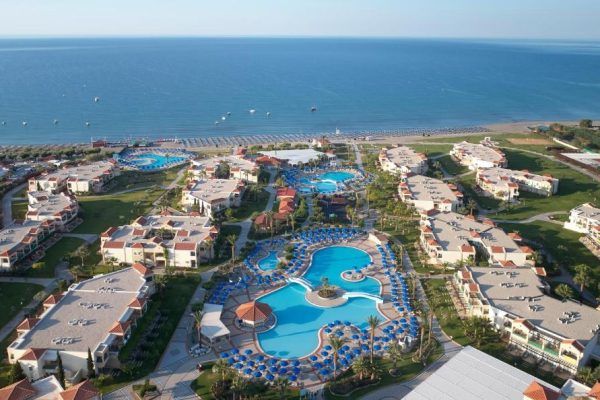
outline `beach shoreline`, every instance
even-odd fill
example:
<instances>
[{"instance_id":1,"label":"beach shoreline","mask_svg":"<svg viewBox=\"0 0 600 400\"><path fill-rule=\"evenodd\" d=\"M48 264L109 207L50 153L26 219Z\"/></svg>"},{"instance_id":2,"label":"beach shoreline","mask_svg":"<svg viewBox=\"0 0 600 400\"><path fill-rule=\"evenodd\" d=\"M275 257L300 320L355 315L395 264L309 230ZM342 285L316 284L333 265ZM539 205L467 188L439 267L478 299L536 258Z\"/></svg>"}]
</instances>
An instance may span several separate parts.
<instances>
[{"instance_id":1,"label":"beach shoreline","mask_svg":"<svg viewBox=\"0 0 600 400\"><path fill-rule=\"evenodd\" d=\"M414 143L431 137L442 138L487 134L491 135L506 134L524 134L531 133L530 127L541 125L548 125L557 122L568 125L578 124L578 121L565 121L534 120L530 121L523 121L507 122L460 128L431 128L388 130L375 130L351 132L342 132L338 134L334 132L308 134L264 134L235 136L191 135L185 138L166 138L148 139L159 146L166 148L185 148L189 150L199 150L205 148L227 148L241 146L264 145L283 143L309 143L312 139L316 139L324 136L333 143L345 143L349 141L360 143L386 143L393 144ZM27 144L0 144L0 150L12 150L42 148L49 150L73 147L91 146L91 143L82 143L42 144L37 143ZM118 146L108 147L113 148L124 147L125 139Z\"/></svg>"}]
</instances>

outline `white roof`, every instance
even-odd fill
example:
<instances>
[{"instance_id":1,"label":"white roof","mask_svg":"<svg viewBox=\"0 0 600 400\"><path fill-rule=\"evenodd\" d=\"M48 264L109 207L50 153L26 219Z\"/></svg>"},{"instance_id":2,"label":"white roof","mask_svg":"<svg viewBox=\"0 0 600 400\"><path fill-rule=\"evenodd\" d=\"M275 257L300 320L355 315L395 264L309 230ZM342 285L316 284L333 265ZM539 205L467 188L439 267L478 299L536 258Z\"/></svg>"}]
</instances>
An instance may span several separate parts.
<instances>
[{"instance_id":1,"label":"white roof","mask_svg":"<svg viewBox=\"0 0 600 400\"><path fill-rule=\"evenodd\" d=\"M297 165L298 163L302 163L306 164L312 160L316 160L321 156L325 155L325 153L317 151L313 149L296 149L292 150L285 150L263 151L259 153L269 157L273 157L282 160L287 160L290 165Z\"/></svg>"},{"instance_id":2,"label":"white roof","mask_svg":"<svg viewBox=\"0 0 600 400\"><path fill-rule=\"evenodd\" d=\"M220 319L223 307L222 305L218 305L208 303L204 305L202 320L201 323L201 334L211 340L220 337L225 336L230 334L230 331L224 324Z\"/></svg>"},{"instance_id":3,"label":"white roof","mask_svg":"<svg viewBox=\"0 0 600 400\"><path fill-rule=\"evenodd\" d=\"M63 389L54 374L47 377L30 383L36 391L36 395L30 400L52 400L59 399L59 396Z\"/></svg>"},{"instance_id":4,"label":"white roof","mask_svg":"<svg viewBox=\"0 0 600 400\"><path fill-rule=\"evenodd\" d=\"M535 380L547 387L559 391L556 387L537 379L533 376L480 351L469 346L464 348L457 354L420 384L403 399L408 400L437 400L441 399L456 400L522 400L524 390Z\"/></svg>"}]
</instances>

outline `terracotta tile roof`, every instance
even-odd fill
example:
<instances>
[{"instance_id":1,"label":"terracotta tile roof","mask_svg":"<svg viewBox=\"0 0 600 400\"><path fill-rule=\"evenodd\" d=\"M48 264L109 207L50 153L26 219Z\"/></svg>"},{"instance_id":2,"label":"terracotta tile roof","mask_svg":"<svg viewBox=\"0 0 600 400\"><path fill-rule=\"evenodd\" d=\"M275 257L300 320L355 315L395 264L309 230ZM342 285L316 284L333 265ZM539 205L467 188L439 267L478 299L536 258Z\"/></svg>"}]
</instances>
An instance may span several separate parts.
<instances>
[{"instance_id":1,"label":"terracotta tile roof","mask_svg":"<svg viewBox=\"0 0 600 400\"><path fill-rule=\"evenodd\" d=\"M548 275L547 274L546 271L544 267L536 267L535 266L534 271L536 274L536 275L544 277Z\"/></svg>"},{"instance_id":2,"label":"terracotta tile roof","mask_svg":"<svg viewBox=\"0 0 600 400\"><path fill-rule=\"evenodd\" d=\"M143 276L147 276L147 275L151 274L151 270L141 263L134 263L132 266L133 270L134 269Z\"/></svg>"},{"instance_id":3,"label":"terracotta tile roof","mask_svg":"<svg viewBox=\"0 0 600 400\"><path fill-rule=\"evenodd\" d=\"M505 252L505 248L501 246L491 246L491 252L494 253L503 253Z\"/></svg>"},{"instance_id":4,"label":"terracotta tile roof","mask_svg":"<svg viewBox=\"0 0 600 400\"><path fill-rule=\"evenodd\" d=\"M531 400L556 400L560 397L560 392L555 391L547 387L542 385L536 381L533 381L523 392L524 397Z\"/></svg>"},{"instance_id":5,"label":"terracotta tile roof","mask_svg":"<svg viewBox=\"0 0 600 400\"><path fill-rule=\"evenodd\" d=\"M61 294L51 294L45 301L44 299L43 305L53 305L57 304L60 299L62 299L63 295Z\"/></svg>"},{"instance_id":6,"label":"terracotta tile roof","mask_svg":"<svg viewBox=\"0 0 600 400\"><path fill-rule=\"evenodd\" d=\"M191 251L195 251L196 249L196 243L186 242L187 243L180 242L179 243L175 243L174 248L176 250Z\"/></svg>"},{"instance_id":7,"label":"terracotta tile roof","mask_svg":"<svg viewBox=\"0 0 600 400\"><path fill-rule=\"evenodd\" d=\"M46 349L33 348L29 348L19 359L19 360L32 361L38 360L43 356L46 351Z\"/></svg>"},{"instance_id":8,"label":"terracotta tile roof","mask_svg":"<svg viewBox=\"0 0 600 400\"><path fill-rule=\"evenodd\" d=\"M475 248L473 246L464 244L462 245L461 246L461 251L465 253L475 253Z\"/></svg>"},{"instance_id":9,"label":"terracotta tile roof","mask_svg":"<svg viewBox=\"0 0 600 400\"><path fill-rule=\"evenodd\" d=\"M600 382L596 382L588 394L590 397L600 400Z\"/></svg>"},{"instance_id":10,"label":"terracotta tile roof","mask_svg":"<svg viewBox=\"0 0 600 400\"><path fill-rule=\"evenodd\" d=\"M103 246L104 248L115 249L120 249L124 248L125 244L125 242L119 241L106 241Z\"/></svg>"},{"instance_id":11,"label":"terracotta tile roof","mask_svg":"<svg viewBox=\"0 0 600 400\"><path fill-rule=\"evenodd\" d=\"M134 298L128 305L128 307L139 309L143 308L146 303L146 300L142 298Z\"/></svg>"},{"instance_id":12,"label":"terracotta tile roof","mask_svg":"<svg viewBox=\"0 0 600 400\"><path fill-rule=\"evenodd\" d=\"M100 394L100 391L94 387L92 383L88 380L84 381L71 387L60 394L62 400L89 400L99 398Z\"/></svg>"},{"instance_id":13,"label":"terracotta tile roof","mask_svg":"<svg viewBox=\"0 0 600 400\"><path fill-rule=\"evenodd\" d=\"M40 320L37 318L26 318L18 325L17 330L17 331L22 330L29 330Z\"/></svg>"},{"instance_id":14,"label":"terracotta tile roof","mask_svg":"<svg viewBox=\"0 0 600 400\"><path fill-rule=\"evenodd\" d=\"M571 345L580 351L582 351L584 350L584 346L578 341L574 339L567 339L562 341L562 343L566 344Z\"/></svg>"},{"instance_id":15,"label":"terracotta tile roof","mask_svg":"<svg viewBox=\"0 0 600 400\"><path fill-rule=\"evenodd\" d=\"M15 383L0 389L0 399L5 400L26 400L31 398L37 394L36 390L32 386L27 379L24 379Z\"/></svg>"},{"instance_id":16,"label":"terracotta tile roof","mask_svg":"<svg viewBox=\"0 0 600 400\"><path fill-rule=\"evenodd\" d=\"M129 322L116 322L111 328L108 333L111 333L123 336L126 332L129 326Z\"/></svg>"},{"instance_id":17,"label":"terracotta tile roof","mask_svg":"<svg viewBox=\"0 0 600 400\"><path fill-rule=\"evenodd\" d=\"M268 304L259 302L255 300L250 302L242 304L237 308L235 312L237 317L245 321L253 321L251 322L263 321L267 318L272 314L272 309Z\"/></svg>"}]
</instances>

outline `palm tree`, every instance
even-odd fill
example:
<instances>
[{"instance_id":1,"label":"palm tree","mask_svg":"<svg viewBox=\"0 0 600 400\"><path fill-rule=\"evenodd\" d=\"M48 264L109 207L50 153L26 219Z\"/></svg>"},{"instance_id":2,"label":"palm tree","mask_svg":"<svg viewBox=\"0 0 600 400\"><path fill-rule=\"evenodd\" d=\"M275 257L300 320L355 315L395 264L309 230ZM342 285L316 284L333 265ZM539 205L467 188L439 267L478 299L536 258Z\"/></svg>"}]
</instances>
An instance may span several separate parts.
<instances>
[{"instance_id":1,"label":"palm tree","mask_svg":"<svg viewBox=\"0 0 600 400\"><path fill-rule=\"evenodd\" d=\"M274 382L274 386L278 389L280 398L282 400L286 399L285 398L286 393L290 385L290 381L287 377L283 377L279 376Z\"/></svg>"},{"instance_id":2,"label":"palm tree","mask_svg":"<svg viewBox=\"0 0 600 400\"><path fill-rule=\"evenodd\" d=\"M90 253L88 248L86 245L82 245L77 249L75 254L81 259L81 266L85 265L84 264L84 260L88 257Z\"/></svg>"},{"instance_id":3,"label":"palm tree","mask_svg":"<svg viewBox=\"0 0 600 400\"><path fill-rule=\"evenodd\" d=\"M398 360L400 360L402 356L402 347L397 343L399 342L393 342L389 345L388 354L389 356L392 361L393 365L393 369L396 370Z\"/></svg>"},{"instance_id":4,"label":"palm tree","mask_svg":"<svg viewBox=\"0 0 600 400\"><path fill-rule=\"evenodd\" d=\"M577 372L576 379L584 384L592 386L594 383L595 379L594 375L594 371L589 367L580 367Z\"/></svg>"},{"instance_id":5,"label":"palm tree","mask_svg":"<svg viewBox=\"0 0 600 400\"><path fill-rule=\"evenodd\" d=\"M580 292L583 294L585 287L589 282L591 277L591 268L587 265L581 264L576 266L575 267L576 274L573 278L574 282L580 285Z\"/></svg>"},{"instance_id":6,"label":"palm tree","mask_svg":"<svg viewBox=\"0 0 600 400\"><path fill-rule=\"evenodd\" d=\"M372 364L373 360L374 348L374 344L375 330L380 323L381 322L379 318L375 315L372 315L368 317L367 322L370 328L370 361Z\"/></svg>"},{"instance_id":7,"label":"palm tree","mask_svg":"<svg viewBox=\"0 0 600 400\"><path fill-rule=\"evenodd\" d=\"M355 359L352 364L352 368L355 374L357 374L359 378L359 380L362 380L368 371L369 362L368 361L365 357L361 356Z\"/></svg>"},{"instance_id":8,"label":"palm tree","mask_svg":"<svg viewBox=\"0 0 600 400\"><path fill-rule=\"evenodd\" d=\"M223 359L218 359L213 365L212 370L213 374L218 375L219 375L221 379L220 380L224 382L226 378L231 371L228 363L227 360Z\"/></svg>"},{"instance_id":9,"label":"palm tree","mask_svg":"<svg viewBox=\"0 0 600 400\"><path fill-rule=\"evenodd\" d=\"M237 239L237 236L234 234L232 234L225 237L226 241L230 244L231 248L231 263L233 264L235 261L235 247Z\"/></svg>"},{"instance_id":10,"label":"palm tree","mask_svg":"<svg viewBox=\"0 0 600 400\"><path fill-rule=\"evenodd\" d=\"M569 285L562 283L563 284L558 284L554 290L555 293L563 299L563 301L569 298L572 298L574 294L572 289Z\"/></svg>"},{"instance_id":11,"label":"palm tree","mask_svg":"<svg viewBox=\"0 0 600 400\"><path fill-rule=\"evenodd\" d=\"M239 376L237 376L233 381L231 385L233 400L236 400L236 394L239 394L241 399L243 393L247 390L248 386L248 384L247 380Z\"/></svg>"},{"instance_id":12,"label":"palm tree","mask_svg":"<svg viewBox=\"0 0 600 400\"><path fill-rule=\"evenodd\" d=\"M377 376L377 375L381 373L381 364L379 360L374 360L376 361L370 362L367 365L367 370L371 377L371 380L375 380Z\"/></svg>"},{"instance_id":13,"label":"palm tree","mask_svg":"<svg viewBox=\"0 0 600 400\"><path fill-rule=\"evenodd\" d=\"M273 230L273 223L274 213L272 210L268 210L270 211L265 212L265 214L270 231L271 235L271 241L273 238L274 233Z\"/></svg>"},{"instance_id":14,"label":"palm tree","mask_svg":"<svg viewBox=\"0 0 600 400\"><path fill-rule=\"evenodd\" d=\"M333 358L333 379L335 380L337 376L337 366L339 354L338 353L341 349L345 343L344 339L330 334L329 341L332 348Z\"/></svg>"},{"instance_id":15,"label":"palm tree","mask_svg":"<svg viewBox=\"0 0 600 400\"><path fill-rule=\"evenodd\" d=\"M477 204L473 199L469 199L466 206L469 211L471 216L473 216L473 213L476 208L477 210L478 205Z\"/></svg>"},{"instance_id":16,"label":"palm tree","mask_svg":"<svg viewBox=\"0 0 600 400\"><path fill-rule=\"evenodd\" d=\"M201 310L196 310L193 314L194 321L194 325L196 329L197 333L197 337L198 343L201 343L201 324L203 313Z\"/></svg>"},{"instance_id":17,"label":"palm tree","mask_svg":"<svg viewBox=\"0 0 600 400\"><path fill-rule=\"evenodd\" d=\"M468 336L472 338L476 345L476 346L480 346L482 342L488 335L493 329L490 322L487 318L483 317L473 317L465 320L465 330Z\"/></svg>"}]
</instances>

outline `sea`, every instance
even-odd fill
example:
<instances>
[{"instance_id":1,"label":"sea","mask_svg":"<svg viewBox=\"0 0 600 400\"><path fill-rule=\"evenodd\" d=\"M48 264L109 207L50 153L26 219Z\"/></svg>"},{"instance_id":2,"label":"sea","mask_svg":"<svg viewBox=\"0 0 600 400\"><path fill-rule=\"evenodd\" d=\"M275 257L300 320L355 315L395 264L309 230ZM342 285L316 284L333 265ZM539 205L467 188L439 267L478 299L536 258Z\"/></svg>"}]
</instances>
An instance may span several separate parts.
<instances>
[{"instance_id":1,"label":"sea","mask_svg":"<svg viewBox=\"0 0 600 400\"><path fill-rule=\"evenodd\" d=\"M94 139L221 137L239 135L302 134L405 129L431 129L470 127L493 123L535 120L575 120L583 118L600 118L600 42L440 40L420 39L253 38L90 38L82 39L0 39L0 144L84 143Z\"/></svg>"}]
</instances>

